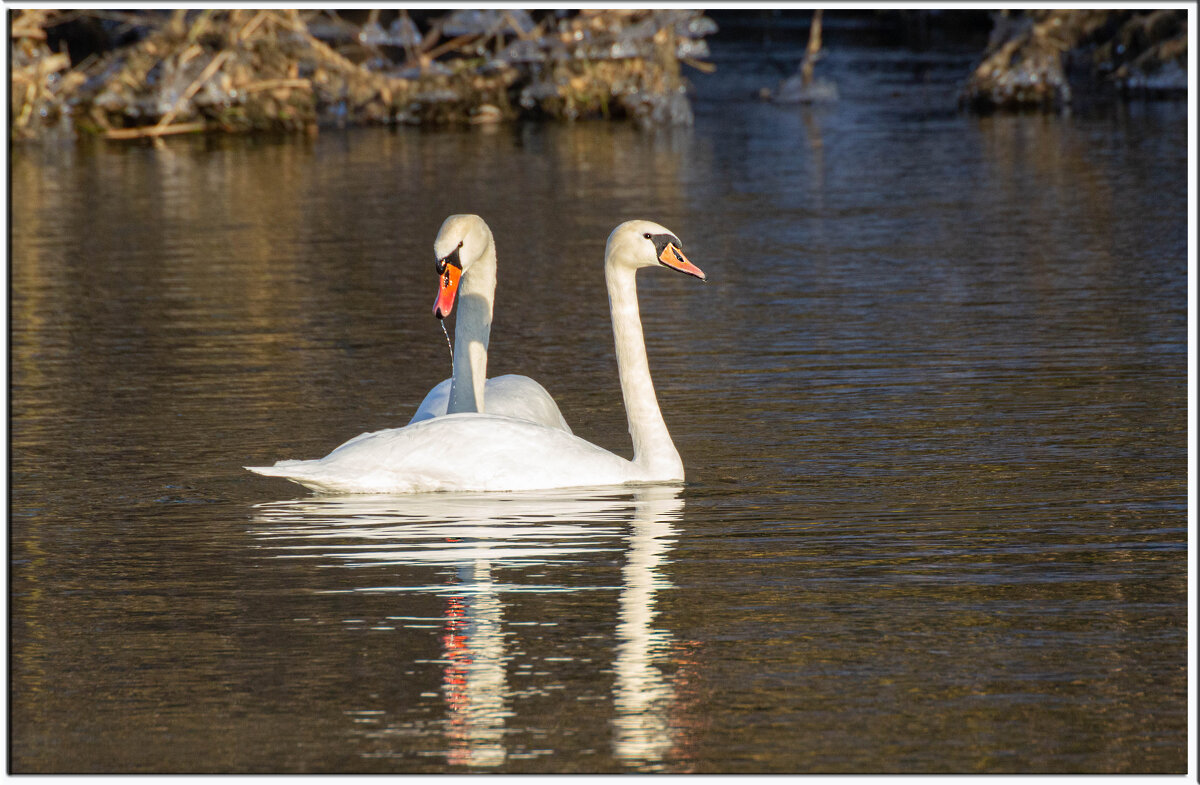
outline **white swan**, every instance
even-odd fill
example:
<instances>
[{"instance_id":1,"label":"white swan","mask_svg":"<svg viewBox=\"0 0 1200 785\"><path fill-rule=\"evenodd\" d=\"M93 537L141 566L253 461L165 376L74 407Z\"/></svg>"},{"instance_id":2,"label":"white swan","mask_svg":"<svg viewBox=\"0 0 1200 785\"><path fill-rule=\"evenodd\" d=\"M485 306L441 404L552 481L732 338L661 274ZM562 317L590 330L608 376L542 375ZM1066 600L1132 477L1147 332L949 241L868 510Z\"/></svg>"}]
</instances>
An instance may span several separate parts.
<instances>
[{"instance_id":1,"label":"white swan","mask_svg":"<svg viewBox=\"0 0 1200 785\"><path fill-rule=\"evenodd\" d=\"M636 292L635 273L641 267L663 265L705 280L705 274L683 255L680 240L660 225L646 221L629 221L618 226L607 239L605 271L620 379L635 456L629 461L562 430L511 417L482 413L449 414L399 428L361 434L318 460L277 462L273 467L245 467L262 475L283 477L317 491L339 493L405 493L431 491L511 491L683 480L685 470L660 412L649 371Z\"/></svg>"},{"instance_id":2,"label":"white swan","mask_svg":"<svg viewBox=\"0 0 1200 785\"><path fill-rule=\"evenodd\" d=\"M571 432L556 403L542 385L527 376L510 374L486 380L487 356L493 312L497 260L493 235L483 219L475 215L452 215L445 220L434 243L439 289L434 305L433 315L442 320L453 310L457 293L459 302L455 331L452 377L436 385L424 398L409 424L452 413L467 412L484 412L515 417Z\"/></svg>"}]
</instances>

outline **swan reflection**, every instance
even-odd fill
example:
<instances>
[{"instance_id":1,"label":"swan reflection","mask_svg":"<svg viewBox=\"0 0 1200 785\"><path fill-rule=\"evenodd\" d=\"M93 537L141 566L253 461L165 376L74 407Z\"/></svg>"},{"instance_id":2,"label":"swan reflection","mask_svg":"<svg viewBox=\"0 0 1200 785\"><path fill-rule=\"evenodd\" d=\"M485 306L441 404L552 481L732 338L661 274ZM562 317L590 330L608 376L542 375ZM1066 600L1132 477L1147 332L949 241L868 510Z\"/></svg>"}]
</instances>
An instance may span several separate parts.
<instances>
[{"instance_id":1,"label":"swan reflection","mask_svg":"<svg viewBox=\"0 0 1200 785\"><path fill-rule=\"evenodd\" d=\"M491 564L480 560L470 567L469 579L476 591L462 596L451 596L448 601L445 632L442 638L444 658L447 662L443 672L443 693L449 712L447 735L450 743L449 763L473 766L490 766L502 763L506 756L503 740L505 720L513 714L505 703L509 691L504 673L508 660L503 647L502 616L503 607L491 577Z\"/></svg>"},{"instance_id":2,"label":"swan reflection","mask_svg":"<svg viewBox=\"0 0 1200 785\"><path fill-rule=\"evenodd\" d=\"M305 498L257 505L254 520L271 526L252 533L289 557L311 558L358 567L394 565L469 565L479 561L500 561L507 567L522 567L561 561L578 554L614 549L631 502L611 492L591 495L545 494L479 494L355 495ZM412 591L415 587L357 586L355 591Z\"/></svg>"},{"instance_id":3,"label":"swan reflection","mask_svg":"<svg viewBox=\"0 0 1200 785\"><path fill-rule=\"evenodd\" d=\"M673 744L668 723L668 711L674 697L673 687L654 664L668 650L669 634L653 627L655 592L672 586L657 570L671 544L669 538L673 532L670 521L673 511L665 505L678 499L639 499L633 520L627 559L622 571L623 584L619 600L618 646L616 660L617 679L614 700L616 710L614 752L618 758L632 762L660 761Z\"/></svg>"},{"instance_id":4,"label":"swan reflection","mask_svg":"<svg viewBox=\"0 0 1200 785\"><path fill-rule=\"evenodd\" d=\"M505 612L517 601L506 594L618 590L613 707L613 757L636 768L654 768L677 743L669 714L675 702L675 687L659 668L670 652L670 634L654 627L656 592L672 586L659 570L667 560L683 503L677 486L646 486L638 488L528 494L462 494L315 497L257 505L251 534L277 558L314 560L322 566L346 566L346 580L328 591L430 593L443 597L440 638L441 696L446 708L447 762L470 767L495 767L517 751L509 749L514 691L509 682L512 657L525 654L515 640L528 624L505 623ZM552 566L580 562L603 551L625 554L618 587L549 582ZM396 583L394 566L441 568L442 581ZM540 687L554 683L553 663L546 660ZM525 671L520 684L537 689ZM524 580L537 567L538 581ZM378 737L388 730L366 731Z\"/></svg>"}]
</instances>

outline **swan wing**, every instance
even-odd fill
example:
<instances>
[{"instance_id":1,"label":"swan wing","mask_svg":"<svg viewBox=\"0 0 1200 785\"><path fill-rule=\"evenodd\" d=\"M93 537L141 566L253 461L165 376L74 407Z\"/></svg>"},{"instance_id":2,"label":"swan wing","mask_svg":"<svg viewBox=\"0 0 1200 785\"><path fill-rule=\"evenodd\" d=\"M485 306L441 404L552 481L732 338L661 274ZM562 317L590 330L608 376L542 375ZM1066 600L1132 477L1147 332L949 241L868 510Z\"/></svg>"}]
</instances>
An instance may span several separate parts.
<instances>
[{"instance_id":1,"label":"swan wing","mask_svg":"<svg viewBox=\"0 0 1200 785\"><path fill-rule=\"evenodd\" d=\"M484 408L486 413L516 418L540 424L544 426L572 433L553 398L543 386L533 379L524 375L508 374L488 379L485 388Z\"/></svg>"},{"instance_id":2,"label":"swan wing","mask_svg":"<svg viewBox=\"0 0 1200 785\"><path fill-rule=\"evenodd\" d=\"M453 379L447 378L432 388L422 401L417 410L409 421L410 425L414 423L445 415L448 407L448 403Z\"/></svg>"},{"instance_id":3,"label":"swan wing","mask_svg":"<svg viewBox=\"0 0 1200 785\"><path fill-rule=\"evenodd\" d=\"M540 383L526 376L510 374L488 379L485 388L484 406L487 413L517 418L572 433L571 429L566 422L553 398ZM453 379L445 379L429 391L408 423L411 424L446 415Z\"/></svg>"}]
</instances>

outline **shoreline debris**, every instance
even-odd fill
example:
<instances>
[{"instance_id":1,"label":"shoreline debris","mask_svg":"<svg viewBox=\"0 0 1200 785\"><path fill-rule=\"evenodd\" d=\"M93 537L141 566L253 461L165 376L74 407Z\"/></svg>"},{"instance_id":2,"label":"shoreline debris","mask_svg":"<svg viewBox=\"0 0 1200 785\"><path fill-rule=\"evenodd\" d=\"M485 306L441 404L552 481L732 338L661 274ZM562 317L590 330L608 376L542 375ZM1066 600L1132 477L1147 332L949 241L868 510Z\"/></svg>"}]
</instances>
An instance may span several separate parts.
<instances>
[{"instance_id":1,"label":"shoreline debris","mask_svg":"<svg viewBox=\"0 0 1200 785\"><path fill-rule=\"evenodd\" d=\"M1040 9L1021 12L1000 11L993 14L993 29L985 54L961 92L959 104L976 111L1029 108L1055 110L1069 106L1077 95L1105 91L1122 95L1174 96L1187 94L1187 11L1175 9L1141 11Z\"/></svg>"},{"instance_id":2,"label":"shoreline debris","mask_svg":"<svg viewBox=\"0 0 1200 785\"><path fill-rule=\"evenodd\" d=\"M316 133L320 127L375 124L448 125L483 124L530 117L573 120L586 118L631 119L643 126L691 124L692 116L682 65L711 71L705 37L716 32L716 25L699 10L636 10L528 11L517 9L362 12L366 19L343 18L352 11L179 9L135 12L28 10L13 12L11 126L14 141L89 134L119 141L183 133L268 131ZM99 48L72 61L69 36L101 38Z\"/></svg>"}]
</instances>

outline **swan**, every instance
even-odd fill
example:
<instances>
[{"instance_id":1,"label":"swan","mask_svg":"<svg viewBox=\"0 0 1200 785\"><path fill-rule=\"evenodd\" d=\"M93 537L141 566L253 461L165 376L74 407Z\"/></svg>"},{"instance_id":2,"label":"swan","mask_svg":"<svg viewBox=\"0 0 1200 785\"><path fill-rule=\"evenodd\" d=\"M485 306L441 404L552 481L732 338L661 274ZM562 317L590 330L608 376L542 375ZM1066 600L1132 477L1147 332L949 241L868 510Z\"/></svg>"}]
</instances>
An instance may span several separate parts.
<instances>
[{"instance_id":1,"label":"swan","mask_svg":"<svg viewBox=\"0 0 1200 785\"><path fill-rule=\"evenodd\" d=\"M270 467L244 467L262 475L283 477L315 491L329 493L410 493L434 491L511 491L675 481L684 479L684 467L664 422L650 377L634 278L639 268L661 265L706 281L706 275L687 259L676 236L656 223L639 220L622 223L609 235L605 253L605 271L619 375L635 457L630 461L562 430L518 418L479 412L451 413L398 428L360 434L320 459L281 461Z\"/></svg>"},{"instance_id":2,"label":"swan","mask_svg":"<svg viewBox=\"0 0 1200 785\"><path fill-rule=\"evenodd\" d=\"M512 374L486 379L487 356L496 282L496 252L492 232L481 217L467 214L449 216L442 225L434 244L439 287L433 310L434 316L442 320L451 314L458 294L459 307L456 321L452 376L430 390L409 422L411 424L450 413L481 412L511 416L571 432L556 403L542 385L527 376Z\"/></svg>"}]
</instances>

